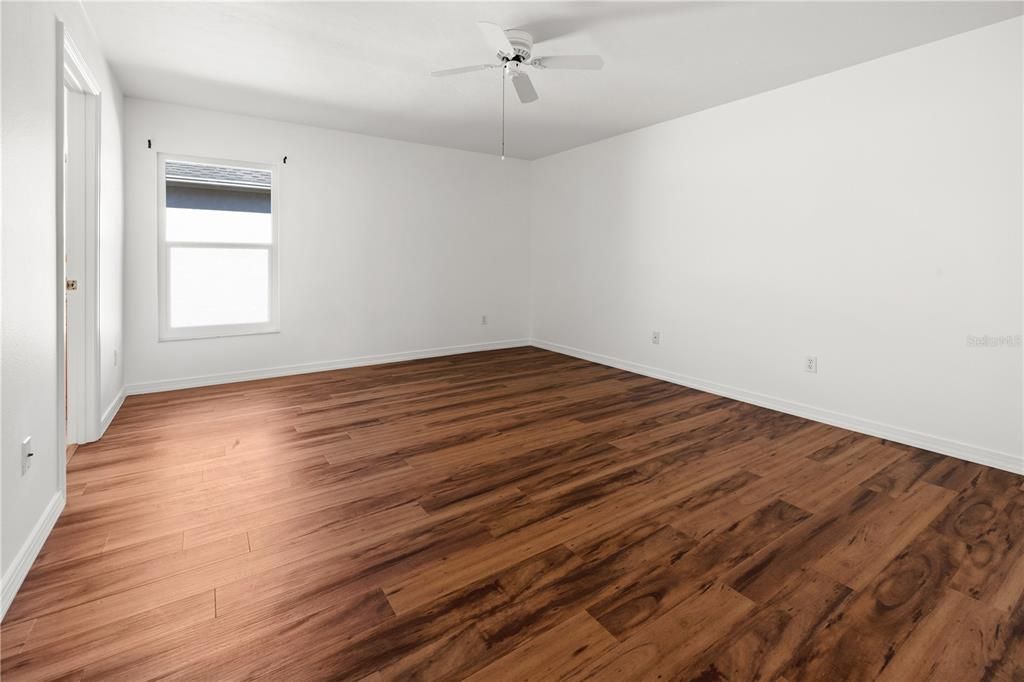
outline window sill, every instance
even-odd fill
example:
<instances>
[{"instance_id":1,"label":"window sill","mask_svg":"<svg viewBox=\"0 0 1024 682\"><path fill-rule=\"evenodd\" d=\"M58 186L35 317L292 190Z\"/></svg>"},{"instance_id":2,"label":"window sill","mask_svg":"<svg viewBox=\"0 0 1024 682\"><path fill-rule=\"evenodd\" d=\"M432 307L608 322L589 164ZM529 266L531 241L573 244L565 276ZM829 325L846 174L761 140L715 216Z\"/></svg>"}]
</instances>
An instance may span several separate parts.
<instances>
[{"instance_id":1,"label":"window sill","mask_svg":"<svg viewBox=\"0 0 1024 682\"><path fill-rule=\"evenodd\" d=\"M202 327L161 330L158 340L160 342L171 342L242 336L273 334L281 333L279 325L262 325L230 325L218 327Z\"/></svg>"}]
</instances>

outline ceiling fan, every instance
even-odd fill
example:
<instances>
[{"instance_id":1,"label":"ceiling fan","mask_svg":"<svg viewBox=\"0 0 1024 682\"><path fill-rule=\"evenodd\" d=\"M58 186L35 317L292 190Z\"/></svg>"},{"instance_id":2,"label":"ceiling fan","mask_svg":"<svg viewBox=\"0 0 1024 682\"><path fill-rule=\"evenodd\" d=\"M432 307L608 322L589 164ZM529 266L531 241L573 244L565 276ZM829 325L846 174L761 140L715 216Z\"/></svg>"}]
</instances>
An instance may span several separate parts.
<instances>
[{"instance_id":1,"label":"ceiling fan","mask_svg":"<svg viewBox=\"0 0 1024 682\"><path fill-rule=\"evenodd\" d=\"M482 70L499 68L503 70L503 78L511 81L519 99L524 104L536 101L539 97L524 67L531 67L537 69L567 69L598 70L603 67L603 59L597 55L577 55L536 57L532 56L533 39L530 33L522 30L512 29L505 30L496 24L487 22L477 22L479 27L489 45L496 50L497 63L482 64L436 71L431 74L437 77L454 75Z\"/></svg>"},{"instance_id":2,"label":"ceiling fan","mask_svg":"<svg viewBox=\"0 0 1024 682\"><path fill-rule=\"evenodd\" d=\"M524 104L536 101L539 97L524 67L539 69L571 69L598 70L603 67L603 59L597 55L577 55L532 57L533 39L529 32L516 29L503 29L496 24L488 22L477 22L487 42L496 52L497 63L481 64L432 72L433 76L440 77L491 69L501 69L501 160L505 159L505 82L511 81L519 99Z\"/></svg>"}]
</instances>

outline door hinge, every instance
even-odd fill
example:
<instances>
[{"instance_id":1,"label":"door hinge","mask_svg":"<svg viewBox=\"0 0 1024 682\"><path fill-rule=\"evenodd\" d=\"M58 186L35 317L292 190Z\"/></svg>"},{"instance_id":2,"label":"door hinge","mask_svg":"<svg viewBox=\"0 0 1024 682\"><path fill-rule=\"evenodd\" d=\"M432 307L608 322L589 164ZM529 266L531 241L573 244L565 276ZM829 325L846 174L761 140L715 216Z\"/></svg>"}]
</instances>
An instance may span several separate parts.
<instances>
[{"instance_id":1,"label":"door hinge","mask_svg":"<svg viewBox=\"0 0 1024 682\"><path fill-rule=\"evenodd\" d=\"M73 279L66 279L66 291L76 291L78 288L78 284L77 280Z\"/></svg>"}]
</instances>

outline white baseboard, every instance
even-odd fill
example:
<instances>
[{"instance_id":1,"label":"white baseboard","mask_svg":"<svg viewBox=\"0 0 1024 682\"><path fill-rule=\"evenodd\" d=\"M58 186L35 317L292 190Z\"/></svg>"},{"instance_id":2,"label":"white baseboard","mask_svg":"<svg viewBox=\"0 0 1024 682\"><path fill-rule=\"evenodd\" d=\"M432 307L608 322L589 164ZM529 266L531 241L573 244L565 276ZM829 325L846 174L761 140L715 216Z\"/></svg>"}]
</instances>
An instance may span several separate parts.
<instances>
[{"instance_id":1,"label":"white baseboard","mask_svg":"<svg viewBox=\"0 0 1024 682\"><path fill-rule=\"evenodd\" d=\"M15 557L6 573L2 576L2 602L0 602L0 619L4 616L10 606L50 533L57 521L65 505L65 497L63 491L59 491L53 497Z\"/></svg>"},{"instance_id":2,"label":"white baseboard","mask_svg":"<svg viewBox=\"0 0 1024 682\"><path fill-rule=\"evenodd\" d=\"M1024 457L865 419L842 413L717 383L547 341L532 339L531 345L544 349L643 375L815 421L904 444L979 464L1024 475Z\"/></svg>"},{"instance_id":3,"label":"white baseboard","mask_svg":"<svg viewBox=\"0 0 1024 682\"><path fill-rule=\"evenodd\" d=\"M122 387L118 394L104 412L101 419L97 436L94 440L99 440L104 434L125 400L126 394L126 388Z\"/></svg>"},{"instance_id":4,"label":"white baseboard","mask_svg":"<svg viewBox=\"0 0 1024 682\"><path fill-rule=\"evenodd\" d=\"M331 361L282 366L253 370L188 377L186 378L126 385L125 394L133 395L263 379L356 367L390 363L467 353L530 346L529 339L514 339L499 341L424 349L396 353L362 356Z\"/></svg>"}]
</instances>

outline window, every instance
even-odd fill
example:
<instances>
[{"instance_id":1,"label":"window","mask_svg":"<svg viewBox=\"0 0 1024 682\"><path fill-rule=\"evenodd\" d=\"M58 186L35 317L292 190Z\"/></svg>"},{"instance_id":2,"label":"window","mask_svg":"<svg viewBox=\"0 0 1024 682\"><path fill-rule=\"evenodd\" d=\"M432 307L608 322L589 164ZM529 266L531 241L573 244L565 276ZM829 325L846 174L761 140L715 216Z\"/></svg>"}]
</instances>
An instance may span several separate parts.
<instances>
[{"instance_id":1,"label":"window","mask_svg":"<svg viewBox=\"0 0 1024 682\"><path fill-rule=\"evenodd\" d=\"M274 169L269 165L206 160L160 154L159 158L159 203L160 337L161 341L272 332L278 330L276 198L274 194Z\"/></svg>"}]
</instances>

